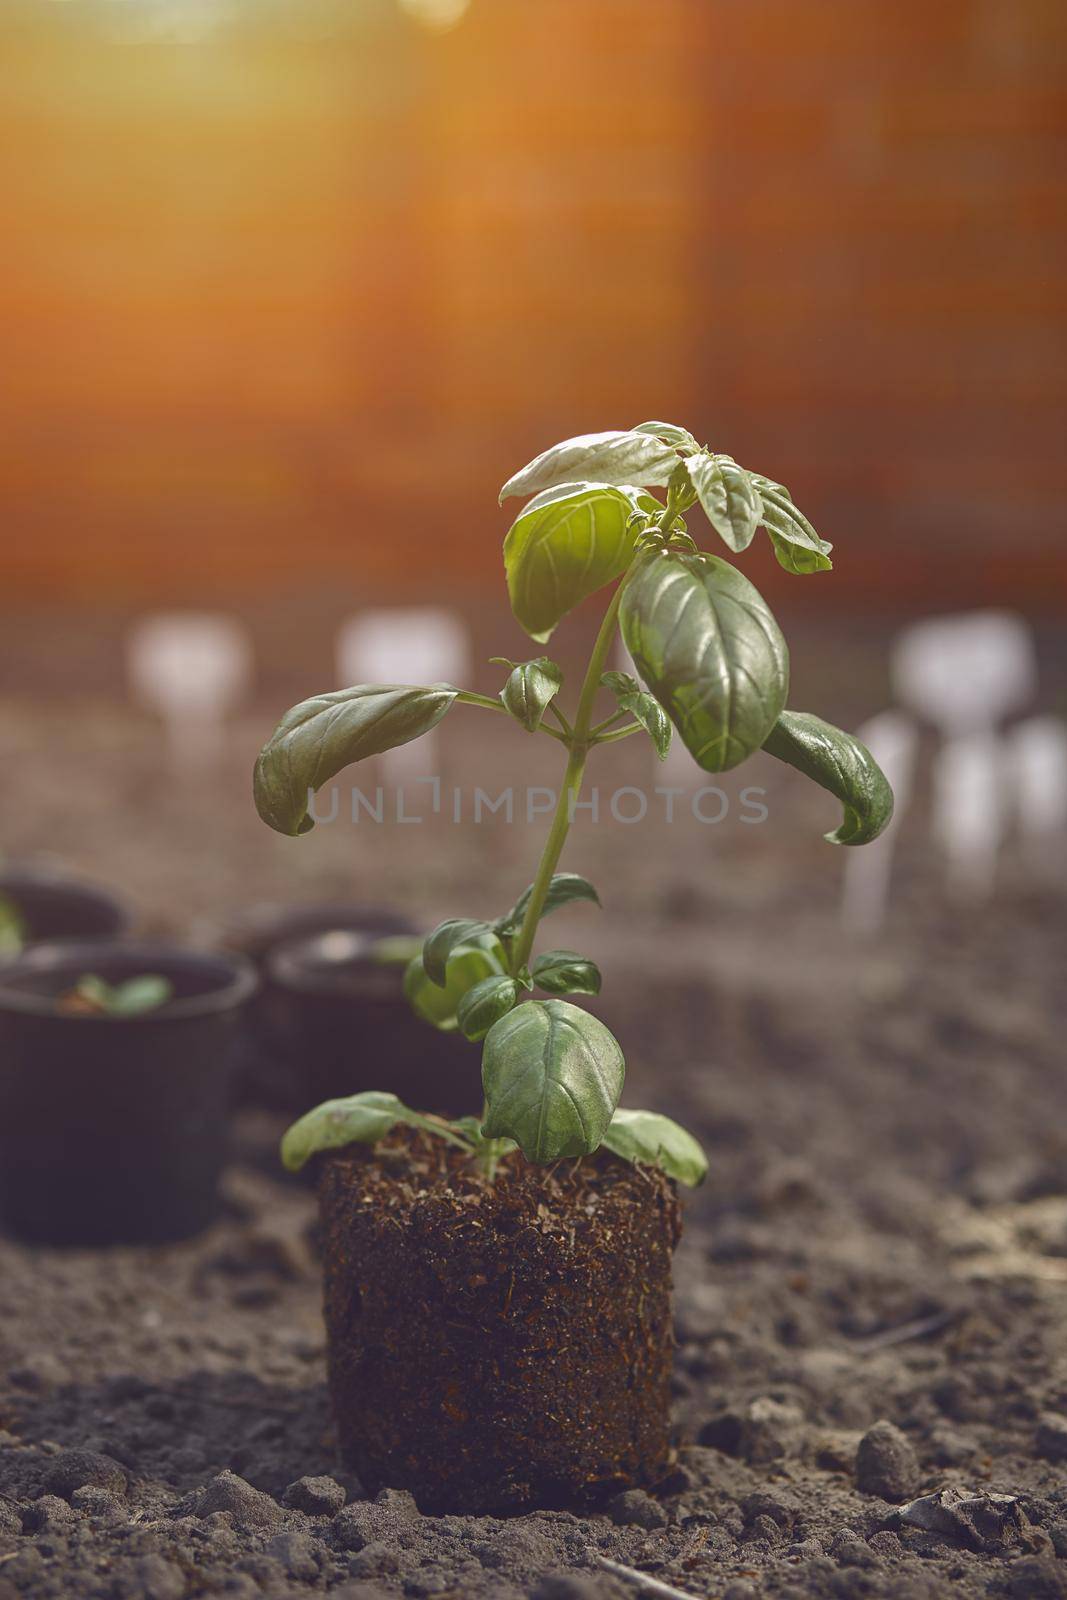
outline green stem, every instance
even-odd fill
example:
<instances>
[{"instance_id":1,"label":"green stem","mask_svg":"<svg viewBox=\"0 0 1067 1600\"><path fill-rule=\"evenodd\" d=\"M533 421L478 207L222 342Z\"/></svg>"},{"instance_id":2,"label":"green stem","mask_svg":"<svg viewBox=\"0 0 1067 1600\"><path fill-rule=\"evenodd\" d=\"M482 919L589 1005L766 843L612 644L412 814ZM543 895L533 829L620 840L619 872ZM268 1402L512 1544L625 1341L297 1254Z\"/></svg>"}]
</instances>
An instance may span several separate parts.
<instances>
[{"instance_id":1,"label":"green stem","mask_svg":"<svg viewBox=\"0 0 1067 1600\"><path fill-rule=\"evenodd\" d=\"M548 708L549 712L553 715L559 723L564 735L568 738L574 732L564 712L552 701Z\"/></svg>"},{"instance_id":2,"label":"green stem","mask_svg":"<svg viewBox=\"0 0 1067 1600\"><path fill-rule=\"evenodd\" d=\"M603 733L626 717L627 712L620 710L604 719L590 730L590 741L598 740Z\"/></svg>"},{"instance_id":3,"label":"green stem","mask_svg":"<svg viewBox=\"0 0 1067 1600\"><path fill-rule=\"evenodd\" d=\"M499 700L470 691L460 691L455 698L459 703L474 706L493 711L501 712L506 715L510 716L510 712ZM567 735L542 723L538 731L542 732L562 743L567 743Z\"/></svg>"},{"instance_id":4,"label":"green stem","mask_svg":"<svg viewBox=\"0 0 1067 1600\"><path fill-rule=\"evenodd\" d=\"M595 740L596 744L612 742L628 737L635 732L642 731L642 724L634 721L621 728L617 728L599 735Z\"/></svg>"},{"instance_id":5,"label":"green stem","mask_svg":"<svg viewBox=\"0 0 1067 1600\"><path fill-rule=\"evenodd\" d=\"M582 686L569 745L569 757L559 798L534 882L522 926L512 949L511 971L514 976L529 962L538 925L551 882L566 842L583 779L589 746L593 710L601 678L616 629L620 603L628 577L628 572L617 587L600 626Z\"/></svg>"}]
</instances>

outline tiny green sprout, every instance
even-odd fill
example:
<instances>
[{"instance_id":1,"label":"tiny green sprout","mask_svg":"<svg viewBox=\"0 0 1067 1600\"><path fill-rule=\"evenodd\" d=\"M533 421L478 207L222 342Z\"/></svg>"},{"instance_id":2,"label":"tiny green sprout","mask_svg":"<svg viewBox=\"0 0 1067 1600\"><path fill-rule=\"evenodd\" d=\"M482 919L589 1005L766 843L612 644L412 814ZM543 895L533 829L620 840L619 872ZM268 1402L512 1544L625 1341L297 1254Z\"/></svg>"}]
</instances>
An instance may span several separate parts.
<instances>
[{"instance_id":1,"label":"tiny green sprout","mask_svg":"<svg viewBox=\"0 0 1067 1600\"><path fill-rule=\"evenodd\" d=\"M161 975L149 974L134 976L113 986L95 974L86 974L60 998L60 1009L68 1014L95 1015L130 1018L152 1012L165 1004L173 995L173 984Z\"/></svg>"},{"instance_id":2,"label":"tiny green sprout","mask_svg":"<svg viewBox=\"0 0 1067 1600\"><path fill-rule=\"evenodd\" d=\"M595 592L613 586L576 700L564 708L562 669L543 653L522 662L495 656L505 678L495 698L448 685L361 685L313 697L288 712L258 757L253 787L258 814L274 829L294 837L311 830L313 795L349 764L420 737L459 704L509 717L528 734L543 734L562 746L567 757L561 792L533 881L510 909L493 919L451 918L432 931L405 967L405 990L415 1012L439 1029L459 1031L482 1049L483 1115L451 1122L413 1111L388 1093L372 1091L318 1107L297 1122L283 1140L283 1162L296 1169L318 1151L358 1142L374 1144L399 1124L422 1129L465 1151L491 1179L501 1160L516 1153L542 1165L607 1149L624 1160L655 1165L680 1183L700 1184L708 1163L694 1138L666 1116L619 1107L626 1069L622 1049L606 1025L568 997L599 993L602 974L587 956L565 948L535 952L541 920L565 904L600 901L592 883L559 867L589 759L598 746L643 733L664 759L675 731L699 768L712 774L732 769L761 750L806 774L841 802L844 820L826 838L851 847L874 840L891 819L893 799L886 779L862 743L811 714L787 709L790 655L768 603L729 558L744 553L762 527L782 568L800 576L829 570L831 545L821 538L781 484L744 468L675 424L652 422L566 440L535 458L505 484L500 496L526 500L504 539L504 571L514 617L540 647L574 608ZM606 669L620 630L638 675ZM708 534L720 541L716 551L701 547Z\"/></svg>"}]
</instances>

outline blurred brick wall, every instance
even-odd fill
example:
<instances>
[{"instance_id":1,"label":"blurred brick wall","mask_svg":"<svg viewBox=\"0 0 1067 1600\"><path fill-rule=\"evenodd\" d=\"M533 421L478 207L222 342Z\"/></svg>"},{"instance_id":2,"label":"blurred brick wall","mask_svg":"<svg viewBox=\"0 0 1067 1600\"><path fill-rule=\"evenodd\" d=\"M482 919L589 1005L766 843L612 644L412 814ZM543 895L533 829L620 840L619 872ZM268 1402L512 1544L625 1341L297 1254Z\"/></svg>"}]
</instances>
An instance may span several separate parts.
<instances>
[{"instance_id":1,"label":"blurred brick wall","mask_svg":"<svg viewBox=\"0 0 1067 1600\"><path fill-rule=\"evenodd\" d=\"M832 592L811 579L804 603L928 606L994 598L1039 608L1067 597L1063 534L1065 77L1067 6L1024 0L477 0L462 25L442 37L421 31L388 0L292 0L266 13L249 3L201 34L149 32L137 0L8 1L1 34L0 166L9 241L0 260L0 493L5 598L196 598L292 583L301 566L369 588L433 587L454 564L472 579L497 579L495 485L525 457L565 433L666 415L786 482L840 552ZM783 583L764 555L755 558L760 581Z\"/></svg>"},{"instance_id":2,"label":"blurred brick wall","mask_svg":"<svg viewBox=\"0 0 1067 1600\"><path fill-rule=\"evenodd\" d=\"M706 7L703 72L708 118L704 369L712 428L741 459L770 464L838 545L837 590L849 583L866 602L924 607L979 599L1067 609L1067 453L1067 6L1058 0L727 0Z\"/></svg>"}]
</instances>

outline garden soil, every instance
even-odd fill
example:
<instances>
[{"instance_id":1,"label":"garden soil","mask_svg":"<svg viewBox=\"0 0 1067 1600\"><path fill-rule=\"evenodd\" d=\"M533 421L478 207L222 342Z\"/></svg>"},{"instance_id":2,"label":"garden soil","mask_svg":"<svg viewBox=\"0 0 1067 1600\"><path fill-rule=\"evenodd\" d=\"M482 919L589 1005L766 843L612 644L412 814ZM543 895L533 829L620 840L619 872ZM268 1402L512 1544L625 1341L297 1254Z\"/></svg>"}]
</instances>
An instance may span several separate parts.
<instances>
[{"instance_id":1,"label":"garden soil","mask_svg":"<svg viewBox=\"0 0 1067 1600\"><path fill-rule=\"evenodd\" d=\"M627 1100L667 1106L698 1128L712 1159L708 1185L685 1203L685 1231L676 1261L675 1461L659 1489L622 1494L593 1516L560 1509L510 1518L426 1516L408 1494L387 1489L370 1498L339 1462L326 1395L314 1202L309 1187L276 1174L271 1150L278 1128L265 1114L245 1113L223 1220L199 1239L166 1249L63 1253L0 1243L0 1597L183 1600L201 1595L480 1596L574 1600L640 1593L619 1566L696 1597L1067 1597L1067 1132L1063 1117L1063 926L1051 901L922 930L923 960L901 946L849 969L845 950L790 967L785 949L764 943L759 983L723 978L722 990L663 975L655 1004L615 1012L634 1062Z\"/></svg>"}]
</instances>

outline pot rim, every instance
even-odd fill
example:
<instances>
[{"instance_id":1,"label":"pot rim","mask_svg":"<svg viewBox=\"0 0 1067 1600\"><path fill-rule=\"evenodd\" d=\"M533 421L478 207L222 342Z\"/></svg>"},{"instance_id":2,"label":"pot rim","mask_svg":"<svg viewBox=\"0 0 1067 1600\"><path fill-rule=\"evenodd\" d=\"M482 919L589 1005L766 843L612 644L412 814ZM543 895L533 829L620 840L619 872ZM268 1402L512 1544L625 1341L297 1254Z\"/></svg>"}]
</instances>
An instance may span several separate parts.
<instances>
[{"instance_id":1,"label":"pot rim","mask_svg":"<svg viewBox=\"0 0 1067 1600\"><path fill-rule=\"evenodd\" d=\"M209 1016L238 1007L250 999L260 983L254 965L245 957L227 952L204 951L174 943L103 937L36 942L0 968L0 1010L55 1019L67 1023L119 1026L161 1024ZM135 960L147 971L158 971L165 977L168 969L183 969L191 965L213 967L229 974L216 988L170 1000L153 1010L130 1016L59 1011L55 997L20 988L13 980L22 975L70 969L72 978L115 961Z\"/></svg>"},{"instance_id":2,"label":"pot rim","mask_svg":"<svg viewBox=\"0 0 1067 1600\"><path fill-rule=\"evenodd\" d=\"M375 963L371 957L374 947L385 940L406 935L377 935L350 929L340 928L286 940L269 953L264 964L269 981L279 987L306 995L337 995L339 975L351 976L352 966L361 962L370 970L388 971L393 963ZM336 963L336 971L330 971L330 961Z\"/></svg>"},{"instance_id":3,"label":"pot rim","mask_svg":"<svg viewBox=\"0 0 1067 1600\"><path fill-rule=\"evenodd\" d=\"M134 916L131 906L121 894L104 883L48 862L20 861L0 864L0 894L16 898L20 889L62 893L66 892L85 897L99 904L107 904L121 920L121 935L125 936L133 924ZM112 938L115 935L81 935L85 938L93 937Z\"/></svg>"}]
</instances>

